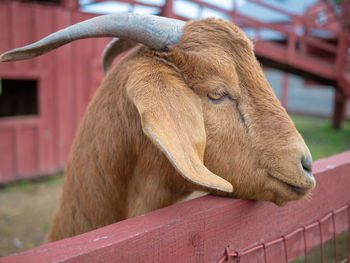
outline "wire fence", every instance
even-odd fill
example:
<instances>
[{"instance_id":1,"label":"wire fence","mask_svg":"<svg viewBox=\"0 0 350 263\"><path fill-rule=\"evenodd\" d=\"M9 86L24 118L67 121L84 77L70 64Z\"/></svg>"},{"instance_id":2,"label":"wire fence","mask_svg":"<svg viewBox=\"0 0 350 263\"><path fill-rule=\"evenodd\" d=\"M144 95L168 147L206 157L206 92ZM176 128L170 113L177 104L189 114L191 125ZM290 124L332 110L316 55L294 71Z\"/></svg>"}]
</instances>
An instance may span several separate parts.
<instances>
[{"instance_id":1,"label":"wire fence","mask_svg":"<svg viewBox=\"0 0 350 263\"><path fill-rule=\"evenodd\" d=\"M341 263L350 262L350 232L348 231L350 228L350 205L347 204L330 212L321 218L310 224L298 228L290 233L277 238L268 242L256 245L256 246L238 251L235 251L227 247L223 256L218 261L218 263L229 262L237 262L241 263L246 262L262 262L266 263L271 262L290 262L297 256L303 255L299 258L293 261L294 263L305 262L332 262ZM309 244L308 239L319 239L320 256L313 260L310 260L308 254L316 246L314 241ZM341 246L342 252L346 251L346 258L339 258L340 253L339 251L337 239L341 234L344 238L344 234L347 234L347 246ZM325 259L325 242L330 239L333 243L333 253L327 254L327 259ZM344 231L344 227L347 231L340 234L339 232Z\"/></svg>"}]
</instances>

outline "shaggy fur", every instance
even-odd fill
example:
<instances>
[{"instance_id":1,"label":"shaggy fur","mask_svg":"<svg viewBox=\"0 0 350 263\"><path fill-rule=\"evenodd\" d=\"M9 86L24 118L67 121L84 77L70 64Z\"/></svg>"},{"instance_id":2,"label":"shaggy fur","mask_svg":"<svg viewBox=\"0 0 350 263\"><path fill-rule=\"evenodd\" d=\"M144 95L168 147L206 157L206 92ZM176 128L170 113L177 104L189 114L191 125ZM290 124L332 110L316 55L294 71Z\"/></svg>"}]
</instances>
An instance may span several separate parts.
<instances>
[{"instance_id":1,"label":"shaggy fur","mask_svg":"<svg viewBox=\"0 0 350 263\"><path fill-rule=\"evenodd\" d=\"M287 114L274 95L254 55L252 44L240 29L228 22L214 19L186 22L180 41L163 51L153 51L144 46L140 46L127 56L108 74L89 105L75 138L66 171L60 207L54 218L49 235L50 242L89 231L124 219L142 214L177 202L194 191L199 190L225 196L271 201L279 205L304 197L316 185L313 177L306 174L300 162L304 158L311 158L309 151ZM304 189L301 193L292 188Z\"/></svg>"}]
</instances>

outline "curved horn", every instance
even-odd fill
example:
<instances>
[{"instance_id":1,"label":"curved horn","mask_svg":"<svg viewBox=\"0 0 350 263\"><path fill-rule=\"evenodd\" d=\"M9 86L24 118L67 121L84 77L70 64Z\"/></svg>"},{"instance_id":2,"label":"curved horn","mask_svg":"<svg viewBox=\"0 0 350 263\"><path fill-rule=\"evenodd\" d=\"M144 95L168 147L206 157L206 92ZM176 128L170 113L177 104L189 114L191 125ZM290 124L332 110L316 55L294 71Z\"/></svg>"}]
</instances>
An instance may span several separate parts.
<instances>
[{"instance_id":1,"label":"curved horn","mask_svg":"<svg viewBox=\"0 0 350 263\"><path fill-rule=\"evenodd\" d=\"M105 76L107 74L112 63L115 58L116 57L123 52L128 50L136 46L137 42L134 41L129 39L121 38L116 38L112 40L111 40L105 48L102 55L102 65Z\"/></svg>"},{"instance_id":2,"label":"curved horn","mask_svg":"<svg viewBox=\"0 0 350 263\"><path fill-rule=\"evenodd\" d=\"M127 13L125 14L115 14L100 16L78 23L56 32L48 36L37 42L27 46L8 51L0 56L0 62L28 59L44 54L54 49L71 42L80 39L99 37L115 37L126 38L144 44L150 48L160 50L169 45L177 43L180 37L185 22L179 20L149 15Z\"/></svg>"}]
</instances>

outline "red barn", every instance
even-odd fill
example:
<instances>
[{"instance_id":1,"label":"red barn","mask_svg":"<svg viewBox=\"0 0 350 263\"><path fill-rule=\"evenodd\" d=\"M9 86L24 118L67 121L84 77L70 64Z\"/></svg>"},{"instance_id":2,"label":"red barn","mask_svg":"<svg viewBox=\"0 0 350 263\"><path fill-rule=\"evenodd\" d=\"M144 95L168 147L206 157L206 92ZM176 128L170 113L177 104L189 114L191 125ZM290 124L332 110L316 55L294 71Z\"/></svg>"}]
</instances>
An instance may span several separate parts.
<instances>
[{"instance_id":1,"label":"red barn","mask_svg":"<svg viewBox=\"0 0 350 263\"><path fill-rule=\"evenodd\" d=\"M63 171L69 152L70 147L76 128L89 100L98 86L103 76L100 59L101 54L108 39L90 39L78 41L35 59L24 61L0 64L1 93L0 98L0 184L19 179L25 179ZM77 8L77 1L73 0L10 1L2 0L0 6L0 54L10 49L31 43L57 30L72 24L92 17L93 15L79 12Z\"/></svg>"}]
</instances>

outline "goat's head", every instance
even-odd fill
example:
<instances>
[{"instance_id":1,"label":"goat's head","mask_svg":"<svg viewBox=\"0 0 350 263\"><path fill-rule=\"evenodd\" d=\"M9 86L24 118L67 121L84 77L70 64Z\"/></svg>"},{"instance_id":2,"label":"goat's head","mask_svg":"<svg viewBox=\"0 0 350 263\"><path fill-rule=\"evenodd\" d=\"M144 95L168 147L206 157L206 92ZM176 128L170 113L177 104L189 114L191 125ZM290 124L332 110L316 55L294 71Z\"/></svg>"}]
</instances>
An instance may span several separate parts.
<instances>
[{"instance_id":1,"label":"goat's head","mask_svg":"<svg viewBox=\"0 0 350 263\"><path fill-rule=\"evenodd\" d=\"M30 58L44 53L76 39L89 37L114 36L128 38L146 45L153 50L153 54L168 65L161 73L140 71L136 70L128 82L127 94L138 110L144 132L165 155L180 174L190 181L219 194L251 199L272 201L278 205L283 205L289 201L302 198L315 186L315 180L311 174L312 164L310 152L284 109L274 95L253 52L253 45L241 30L231 23L213 19L194 21L186 23L148 16L120 15L98 17L73 26L64 31L58 32L32 45L5 53L0 57L1 61L6 61ZM152 22L146 29L130 29L130 24L119 26L127 21L133 25L140 24L148 25ZM158 79L159 86L147 85L147 79ZM137 23L129 21L136 18Z\"/></svg>"},{"instance_id":2,"label":"goat's head","mask_svg":"<svg viewBox=\"0 0 350 263\"><path fill-rule=\"evenodd\" d=\"M311 174L312 164L310 152L284 109L277 100L256 59L253 52L253 45L240 29L228 22L207 19L188 23L177 46L185 53L181 71L186 82L201 100L201 113L204 117L206 137L206 142L204 163L209 170L233 184L233 195L246 198L269 200L281 205L292 199L299 199L315 186L315 181Z\"/></svg>"}]
</instances>

